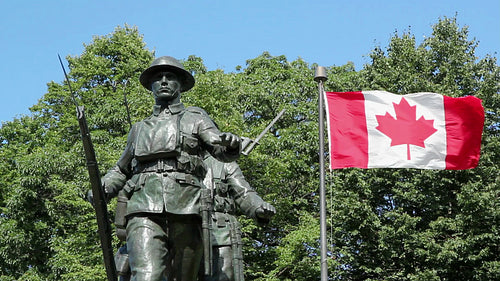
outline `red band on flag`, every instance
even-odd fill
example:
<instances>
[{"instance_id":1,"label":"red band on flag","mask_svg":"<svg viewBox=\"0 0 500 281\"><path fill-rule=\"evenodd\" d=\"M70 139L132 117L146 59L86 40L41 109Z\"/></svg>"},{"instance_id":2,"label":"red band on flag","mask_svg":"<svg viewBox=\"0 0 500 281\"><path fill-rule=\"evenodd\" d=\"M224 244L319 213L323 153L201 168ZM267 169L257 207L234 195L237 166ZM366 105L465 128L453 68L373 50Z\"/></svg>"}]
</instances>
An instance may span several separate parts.
<instances>
[{"instance_id":1,"label":"red band on flag","mask_svg":"<svg viewBox=\"0 0 500 281\"><path fill-rule=\"evenodd\" d=\"M480 99L471 96L459 98L453 98L444 96L444 104L446 125L447 145L446 169L452 169L457 170L475 168L478 164L480 152L482 131L484 124L484 112Z\"/></svg>"},{"instance_id":2,"label":"red band on flag","mask_svg":"<svg viewBox=\"0 0 500 281\"><path fill-rule=\"evenodd\" d=\"M329 132L330 158L330 168L335 169L349 167L354 167L367 168L368 158L368 143L366 121L364 103L364 95L360 92L328 93L326 93L327 107L327 114L329 117L329 130L336 130ZM332 127L330 124L336 124Z\"/></svg>"}]
</instances>

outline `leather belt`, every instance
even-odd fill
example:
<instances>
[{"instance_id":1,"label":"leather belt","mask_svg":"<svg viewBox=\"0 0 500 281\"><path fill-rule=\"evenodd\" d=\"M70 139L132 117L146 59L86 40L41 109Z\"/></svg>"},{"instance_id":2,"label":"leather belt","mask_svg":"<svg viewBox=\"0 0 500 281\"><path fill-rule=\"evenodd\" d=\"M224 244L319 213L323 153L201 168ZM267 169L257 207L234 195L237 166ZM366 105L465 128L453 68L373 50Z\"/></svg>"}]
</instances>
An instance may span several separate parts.
<instances>
[{"instance_id":1,"label":"leather belt","mask_svg":"<svg viewBox=\"0 0 500 281\"><path fill-rule=\"evenodd\" d=\"M155 172L161 172L159 173L165 172L178 171L178 164L176 159L169 158L167 159L159 159L154 161L146 162L139 162L134 168L134 173Z\"/></svg>"}]
</instances>

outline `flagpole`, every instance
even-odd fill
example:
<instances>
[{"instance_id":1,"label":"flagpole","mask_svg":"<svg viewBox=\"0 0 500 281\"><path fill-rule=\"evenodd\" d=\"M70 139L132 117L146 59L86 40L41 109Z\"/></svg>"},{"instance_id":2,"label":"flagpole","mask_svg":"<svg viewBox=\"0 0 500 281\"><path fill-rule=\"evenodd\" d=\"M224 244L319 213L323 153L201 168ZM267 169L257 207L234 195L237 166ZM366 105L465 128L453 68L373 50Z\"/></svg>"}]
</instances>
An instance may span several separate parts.
<instances>
[{"instance_id":1,"label":"flagpole","mask_svg":"<svg viewBox=\"0 0 500 281\"><path fill-rule=\"evenodd\" d=\"M327 79L325 66L317 66L315 70L315 75L314 79L318 84L318 93L319 102L318 106L319 116L319 159L320 181L320 234L321 263L321 281L327 281L328 279L327 254L326 227L326 205L325 182L324 159L324 102L323 97L324 91L323 84Z\"/></svg>"}]
</instances>

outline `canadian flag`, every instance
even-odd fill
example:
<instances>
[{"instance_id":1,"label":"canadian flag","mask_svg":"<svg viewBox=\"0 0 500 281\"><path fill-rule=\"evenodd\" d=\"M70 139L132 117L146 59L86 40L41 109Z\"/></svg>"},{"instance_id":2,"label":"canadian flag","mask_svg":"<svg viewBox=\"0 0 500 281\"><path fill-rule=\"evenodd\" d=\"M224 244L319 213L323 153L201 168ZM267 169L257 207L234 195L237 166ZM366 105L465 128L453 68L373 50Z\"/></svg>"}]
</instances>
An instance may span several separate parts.
<instances>
[{"instance_id":1,"label":"canadian flag","mask_svg":"<svg viewBox=\"0 0 500 281\"><path fill-rule=\"evenodd\" d=\"M434 93L417 93L405 95L398 95L383 91L364 91L362 92L325 92L330 154L330 168L335 169L351 167L366 168L399 168L444 169L458 170L475 168L479 161L482 131L484 123L484 109L480 99L472 96L453 98Z\"/></svg>"}]
</instances>

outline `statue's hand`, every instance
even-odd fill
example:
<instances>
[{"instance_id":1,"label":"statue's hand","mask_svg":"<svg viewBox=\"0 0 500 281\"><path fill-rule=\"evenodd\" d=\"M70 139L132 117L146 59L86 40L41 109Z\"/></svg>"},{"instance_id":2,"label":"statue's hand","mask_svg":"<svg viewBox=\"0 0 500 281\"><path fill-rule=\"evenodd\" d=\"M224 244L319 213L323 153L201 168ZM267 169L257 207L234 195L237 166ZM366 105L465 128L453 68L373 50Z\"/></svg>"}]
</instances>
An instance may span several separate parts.
<instances>
[{"instance_id":1,"label":"statue's hand","mask_svg":"<svg viewBox=\"0 0 500 281\"><path fill-rule=\"evenodd\" d=\"M240 137L234 134L230 133L221 133L219 136L219 141L214 142L215 144L219 144L219 145L228 147L232 149L239 149L240 146L242 141Z\"/></svg>"},{"instance_id":2,"label":"statue's hand","mask_svg":"<svg viewBox=\"0 0 500 281\"><path fill-rule=\"evenodd\" d=\"M264 202L260 207L256 209L256 216L261 219L265 219L267 220L274 216L276 214L276 210L274 206L266 202Z\"/></svg>"},{"instance_id":3,"label":"statue's hand","mask_svg":"<svg viewBox=\"0 0 500 281\"><path fill-rule=\"evenodd\" d=\"M87 201L94 205L94 200L93 191L91 190L90 189L87 193L86 197ZM105 192L105 199L107 203L114 197L115 197L115 194L113 193L108 193L106 189Z\"/></svg>"}]
</instances>

